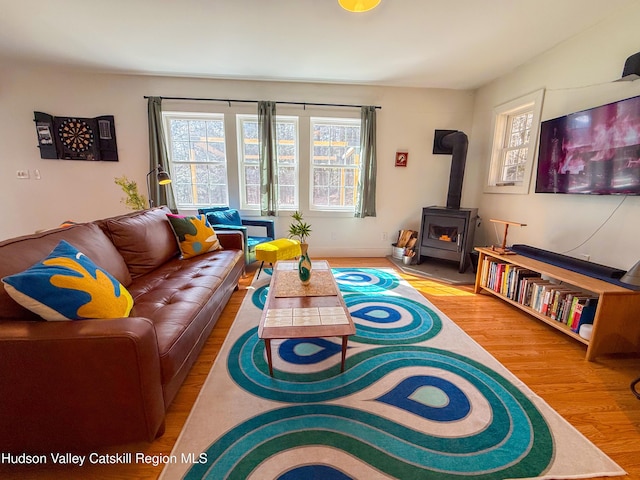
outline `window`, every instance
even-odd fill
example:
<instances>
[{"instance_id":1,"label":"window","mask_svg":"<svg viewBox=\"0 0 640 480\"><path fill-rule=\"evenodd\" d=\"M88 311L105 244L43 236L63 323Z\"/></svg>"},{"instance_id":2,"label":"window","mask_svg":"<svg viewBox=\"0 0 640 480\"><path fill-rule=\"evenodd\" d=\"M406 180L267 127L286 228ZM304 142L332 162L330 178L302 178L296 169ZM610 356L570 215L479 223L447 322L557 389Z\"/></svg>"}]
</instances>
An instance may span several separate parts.
<instances>
[{"instance_id":1,"label":"window","mask_svg":"<svg viewBox=\"0 0 640 480\"><path fill-rule=\"evenodd\" d=\"M227 165L225 143L224 117L220 114L187 114L167 112L163 114L167 135L168 149L171 165L172 184L178 207L192 207L228 205Z\"/></svg>"},{"instance_id":2,"label":"window","mask_svg":"<svg viewBox=\"0 0 640 480\"><path fill-rule=\"evenodd\" d=\"M311 132L311 162L310 175L311 179L310 206L311 210L353 210L356 202L356 189L360 172L360 120L342 118L338 119L318 118L311 118L310 124Z\"/></svg>"},{"instance_id":3,"label":"window","mask_svg":"<svg viewBox=\"0 0 640 480\"><path fill-rule=\"evenodd\" d=\"M298 210L298 117L288 117L276 116L277 144L278 184L278 208L284 210ZM239 146L238 150L241 188L240 187L241 209L260 209L260 175L257 115L238 115L238 136Z\"/></svg>"},{"instance_id":4,"label":"window","mask_svg":"<svg viewBox=\"0 0 640 480\"><path fill-rule=\"evenodd\" d=\"M163 113L172 182L178 208L182 210L194 210L202 207L227 205L243 210L246 215L256 215L260 208L260 171L257 115L246 108L239 108L235 111L227 111L225 106L225 113L219 111L214 113L169 111ZM360 117L341 117L342 111L331 113L325 118L322 111L310 112L291 109L276 116L279 210L286 212L296 210L337 213L341 216L354 211L357 186L360 174Z\"/></svg>"},{"instance_id":5,"label":"window","mask_svg":"<svg viewBox=\"0 0 640 480\"><path fill-rule=\"evenodd\" d=\"M499 106L494 111L494 137L487 184L484 192L493 193L528 193L532 169L534 161L536 143L540 121L540 115L544 91L540 90L526 96Z\"/></svg>"}]
</instances>

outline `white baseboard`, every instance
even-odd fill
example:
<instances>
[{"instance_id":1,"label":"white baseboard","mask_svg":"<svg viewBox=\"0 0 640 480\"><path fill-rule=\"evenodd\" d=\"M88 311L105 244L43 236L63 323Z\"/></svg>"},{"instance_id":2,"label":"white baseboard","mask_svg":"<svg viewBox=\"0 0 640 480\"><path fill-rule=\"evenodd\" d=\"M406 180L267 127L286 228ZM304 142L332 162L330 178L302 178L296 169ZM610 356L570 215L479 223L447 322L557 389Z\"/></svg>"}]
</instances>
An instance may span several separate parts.
<instances>
[{"instance_id":1,"label":"white baseboard","mask_svg":"<svg viewBox=\"0 0 640 480\"><path fill-rule=\"evenodd\" d=\"M312 261L314 257L386 257L391 253L390 248L368 248L346 247L340 247L336 248L328 247L315 247L310 243L309 250L309 255Z\"/></svg>"}]
</instances>

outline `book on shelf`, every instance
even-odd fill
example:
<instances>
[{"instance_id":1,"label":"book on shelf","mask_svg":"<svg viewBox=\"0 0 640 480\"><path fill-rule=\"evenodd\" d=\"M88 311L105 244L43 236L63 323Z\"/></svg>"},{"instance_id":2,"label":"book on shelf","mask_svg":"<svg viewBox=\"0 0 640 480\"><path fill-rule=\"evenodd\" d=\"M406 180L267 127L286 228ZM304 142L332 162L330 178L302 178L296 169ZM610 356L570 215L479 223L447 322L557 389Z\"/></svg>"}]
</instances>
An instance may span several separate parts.
<instances>
[{"instance_id":1,"label":"book on shelf","mask_svg":"<svg viewBox=\"0 0 640 480\"><path fill-rule=\"evenodd\" d=\"M573 301L573 297L580 292L570 292L563 298L557 320L562 323L567 323L568 318L571 305Z\"/></svg>"},{"instance_id":2,"label":"book on shelf","mask_svg":"<svg viewBox=\"0 0 640 480\"><path fill-rule=\"evenodd\" d=\"M511 270L512 272L513 266L510 264L505 264L503 269L499 287L499 293L506 296L508 280Z\"/></svg>"},{"instance_id":3,"label":"book on shelf","mask_svg":"<svg viewBox=\"0 0 640 480\"><path fill-rule=\"evenodd\" d=\"M541 279L537 279L532 282L532 290L531 301L529 306L534 310L541 313L544 299L544 292L546 287L552 283L548 280Z\"/></svg>"},{"instance_id":4,"label":"book on shelf","mask_svg":"<svg viewBox=\"0 0 640 480\"><path fill-rule=\"evenodd\" d=\"M496 292L501 292L502 281L505 270L508 264L500 262L502 263L496 263L496 269L494 281L493 288Z\"/></svg>"},{"instance_id":5,"label":"book on shelf","mask_svg":"<svg viewBox=\"0 0 640 480\"><path fill-rule=\"evenodd\" d=\"M486 265L483 265L484 276L481 285L497 292L501 292L502 277L507 264L493 259L485 258Z\"/></svg>"},{"instance_id":6,"label":"book on shelf","mask_svg":"<svg viewBox=\"0 0 640 480\"><path fill-rule=\"evenodd\" d=\"M542 297L540 309L540 313L546 316L549 316L549 305L552 304L553 295L558 284L551 284L543 287Z\"/></svg>"},{"instance_id":7,"label":"book on shelf","mask_svg":"<svg viewBox=\"0 0 640 480\"><path fill-rule=\"evenodd\" d=\"M569 327L571 327L573 319L574 309L575 311L575 306L582 298L582 301L593 298L595 299L592 294L582 291L578 292L570 292L564 297L558 319L560 322L564 323Z\"/></svg>"},{"instance_id":8,"label":"book on shelf","mask_svg":"<svg viewBox=\"0 0 640 480\"><path fill-rule=\"evenodd\" d=\"M595 316L595 312L597 305L597 298L590 296L582 296L578 297L574 297L572 304L572 312L570 313L570 317L568 321L568 325L573 332L578 332L580 325L587 323L592 323Z\"/></svg>"},{"instance_id":9,"label":"book on shelf","mask_svg":"<svg viewBox=\"0 0 640 480\"><path fill-rule=\"evenodd\" d=\"M580 327L584 324L593 324L594 321L597 304L592 305L586 305L581 309L581 313L576 322L572 327L572 331L578 334Z\"/></svg>"},{"instance_id":10,"label":"book on shelf","mask_svg":"<svg viewBox=\"0 0 640 480\"><path fill-rule=\"evenodd\" d=\"M540 276L535 276L533 277L525 277L522 282L521 288L522 290L522 294L521 303L526 306L531 306L532 300L532 296L534 284L535 281L540 279Z\"/></svg>"},{"instance_id":11,"label":"book on shelf","mask_svg":"<svg viewBox=\"0 0 640 480\"><path fill-rule=\"evenodd\" d=\"M483 287L487 285L489 268L490 266L490 262L489 258L485 257L481 266L480 286L484 286Z\"/></svg>"},{"instance_id":12,"label":"book on shelf","mask_svg":"<svg viewBox=\"0 0 640 480\"><path fill-rule=\"evenodd\" d=\"M539 274L523 267L518 267L512 272L512 276L510 284L510 288L508 294L509 298L515 301L519 301L518 297L519 297L520 290L521 280L526 277L533 277L531 276L539 277Z\"/></svg>"},{"instance_id":13,"label":"book on shelf","mask_svg":"<svg viewBox=\"0 0 640 480\"><path fill-rule=\"evenodd\" d=\"M566 324L570 327L572 323L574 313L576 304L577 304L580 298L585 298L578 295L574 295L572 298L571 304L569 307L569 312L567 316Z\"/></svg>"},{"instance_id":14,"label":"book on shelf","mask_svg":"<svg viewBox=\"0 0 640 480\"><path fill-rule=\"evenodd\" d=\"M480 285L497 293L513 301L528 307L537 312L554 320L565 323L570 329L578 329L581 324L594 320L596 299L592 294L580 290L570 285L560 284L555 280L543 278L541 274L532 270L490 257L485 257L481 268ZM586 315L584 309L588 306Z\"/></svg>"},{"instance_id":15,"label":"book on shelf","mask_svg":"<svg viewBox=\"0 0 640 480\"><path fill-rule=\"evenodd\" d=\"M566 286L560 286L555 289L553 302L551 307L549 311L549 315L551 319L559 321L561 317L562 302L568 294L575 294L580 293L573 288Z\"/></svg>"}]
</instances>

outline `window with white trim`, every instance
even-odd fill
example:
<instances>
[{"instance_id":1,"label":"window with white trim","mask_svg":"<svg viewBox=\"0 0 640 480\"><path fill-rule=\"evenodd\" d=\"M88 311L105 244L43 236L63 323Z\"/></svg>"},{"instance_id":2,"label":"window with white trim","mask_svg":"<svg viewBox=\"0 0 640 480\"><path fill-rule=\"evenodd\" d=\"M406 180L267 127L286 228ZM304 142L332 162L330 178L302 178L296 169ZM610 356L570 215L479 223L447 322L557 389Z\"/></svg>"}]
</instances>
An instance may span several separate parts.
<instances>
[{"instance_id":1,"label":"window with white trim","mask_svg":"<svg viewBox=\"0 0 640 480\"><path fill-rule=\"evenodd\" d=\"M260 209L260 178L257 115L245 111L217 113L174 111L164 111L163 116L173 188L179 210L189 210L211 206L232 206L252 214ZM276 115L279 188L279 210L297 210L335 213L341 215L354 211L357 186L360 174L360 118L339 116L342 112L325 117L306 111L301 114ZM298 131L304 129L303 135Z\"/></svg>"},{"instance_id":2,"label":"window with white trim","mask_svg":"<svg viewBox=\"0 0 640 480\"><path fill-rule=\"evenodd\" d=\"M168 153L171 164L172 185L178 207L187 208L228 205L229 200L228 189L227 162L225 144L224 116L220 114L201 114L163 113L167 135Z\"/></svg>"},{"instance_id":3,"label":"window with white trim","mask_svg":"<svg viewBox=\"0 0 640 480\"><path fill-rule=\"evenodd\" d=\"M356 198L356 190L360 173L360 129L361 123L359 119L339 118L310 118L310 125L311 133L310 204L311 210L339 210L354 211Z\"/></svg>"},{"instance_id":4,"label":"window with white trim","mask_svg":"<svg viewBox=\"0 0 640 480\"><path fill-rule=\"evenodd\" d=\"M282 210L298 210L298 121L297 117L276 116L278 180L278 208ZM240 170L240 203L242 209L260 209L260 177L258 131L258 115L238 115L237 119L239 172Z\"/></svg>"},{"instance_id":5,"label":"window with white trim","mask_svg":"<svg viewBox=\"0 0 640 480\"><path fill-rule=\"evenodd\" d=\"M493 129L494 134L491 159L485 193L528 193L533 166L535 158L537 141L544 89L533 93L494 108Z\"/></svg>"}]
</instances>

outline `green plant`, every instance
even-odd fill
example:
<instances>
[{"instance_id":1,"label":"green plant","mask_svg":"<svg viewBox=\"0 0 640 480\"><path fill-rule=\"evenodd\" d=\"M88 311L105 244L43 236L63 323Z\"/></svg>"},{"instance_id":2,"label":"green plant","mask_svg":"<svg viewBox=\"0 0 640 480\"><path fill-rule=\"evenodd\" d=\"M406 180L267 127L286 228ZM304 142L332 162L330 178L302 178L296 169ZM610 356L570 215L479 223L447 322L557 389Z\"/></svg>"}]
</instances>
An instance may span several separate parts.
<instances>
[{"instance_id":1,"label":"green plant","mask_svg":"<svg viewBox=\"0 0 640 480\"><path fill-rule=\"evenodd\" d=\"M295 211L292 215L293 222L289 225L289 238L297 237L301 243L306 243L306 238L310 236L311 232L311 226L307 223L303 221L303 215L300 211Z\"/></svg>"},{"instance_id":2,"label":"green plant","mask_svg":"<svg viewBox=\"0 0 640 480\"><path fill-rule=\"evenodd\" d=\"M120 177L115 177L114 182L121 187L126 196L120 201L133 210L141 210L147 208L147 201L144 195L141 195L138 191L138 187L135 180L130 180L124 175Z\"/></svg>"}]
</instances>

